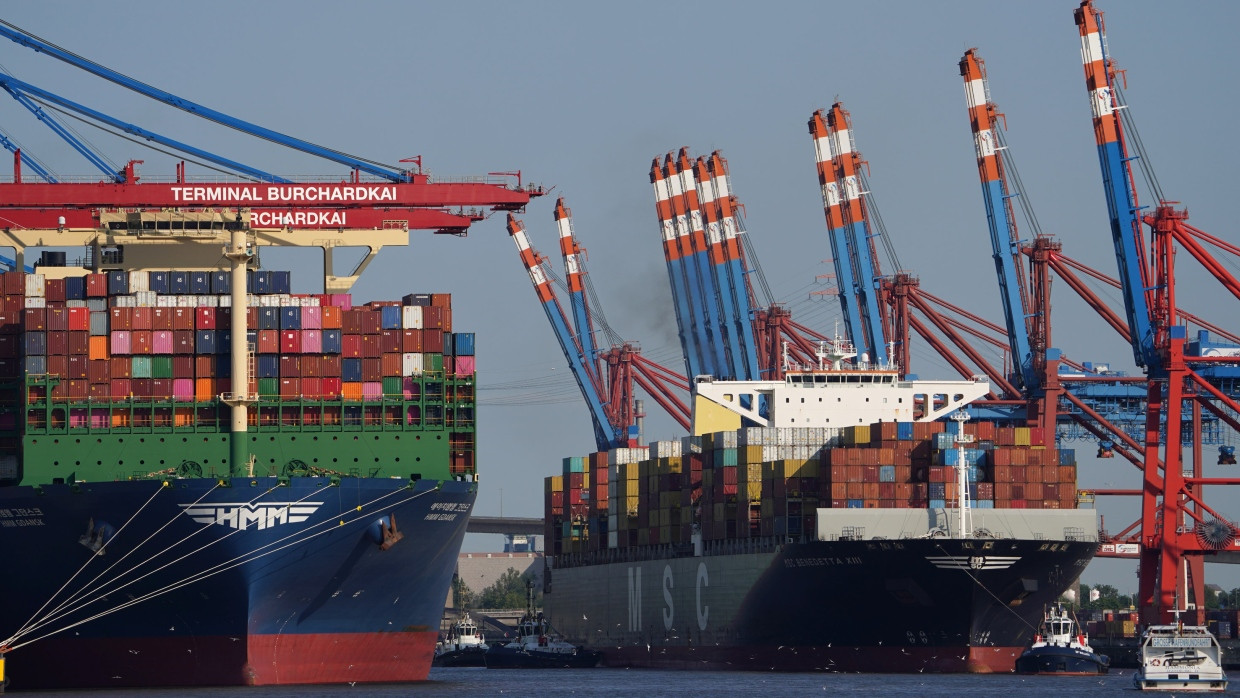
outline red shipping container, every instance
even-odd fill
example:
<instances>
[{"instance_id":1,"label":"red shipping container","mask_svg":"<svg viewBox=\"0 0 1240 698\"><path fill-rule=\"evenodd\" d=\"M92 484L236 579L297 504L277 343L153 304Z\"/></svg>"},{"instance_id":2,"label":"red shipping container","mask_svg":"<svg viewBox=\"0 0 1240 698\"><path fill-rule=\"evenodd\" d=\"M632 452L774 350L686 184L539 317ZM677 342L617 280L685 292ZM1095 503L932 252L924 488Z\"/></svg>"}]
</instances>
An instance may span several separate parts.
<instances>
[{"instance_id":1,"label":"red shipping container","mask_svg":"<svg viewBox=\"0 0 1240 698\"><path fill-rule=\"evenodd\" d=\"M86 297L106 297L108 293L107 275L102 273L93 273L87 275L86 288Z\"/></svg>"},{"instance_id":2,"label":"red shipping container","mask_svg":"<svg viewBox=\"0 0 1240 698\"><path fill-rule=\"evenodd\" d=\"M173 379L165 378L157 378L151 379L151 398L159 400L165 400L171 398L173 394Z\"/></svg>"},{"instance_id":3,"label":"red shipping container","mask_svg":"<svg viewBox=\"0 0 1240 698\"><path fill-rule=\"evenodd\" d=\"M68 319L67 308L47 307L46 312L47 331L68 331Z\"/></svg>"},{"instance_id":4,"label":"red shipping container","mask_svg":"<svg viewBox=\"0 0 1240 698\"><path fill-rule=\"evenodd\" d=\"M408 353L420 353L424 352L423 345L423 331L419 329L407 329L402 331L402 351Z\"/></svg>"},{"instance_id":5,"label":"red shipping container","mask_svg":"<svg viewBox=\"0 0 1240 698\"><path fill-rule=\"evenodd\" d=\"M105 383L109 382L111 377L110 372L111 364L110 360L92 360L88 361L88 380L93 383Z\"/></svg>"},{"instance_id":6,"label":"red shipping container","mask_svg":"<svg viewBox=\"0 0 1240 698\"><path fill-rule=\"evenodd\" d=\"M130 329L137 330L152 330L152 312L153 308L147 307L136 307L130 309L131 321L131 325Z\"/></svg>"},{"instance_id":7,"label":"red shipping container","mask_svg":"<svg viewBox=\"0 0 1240 698\"><path fill-rule=\"evenodd\" d=\"M322 356L315 354L305 354L300 357L300 364L301 376L303 379L310 377L322 377ZM304 380L303 381L303 390L304 388Z\"/></svg>"},{"instance_id":8,"label":"red shipping container","mask_svg":"<svg viewBox=\"0 0 1240 698\"><path fill-rule=\"evenodd\" d=\"M150 330L142 331L136 330L131 333L131 353L135 355L148 355L152 353L152 340Z\"/></svg>"},{"instance_id":9,"label":"red shipping container","mask_svg":"<svg viewBox=\"0 0 1240 698\"><path fill-rule=\"evenodd\" d=\"M67 381L67 390L69 398L75 400L86 400L89 394L89 390L90 382L84 379L72 379Z\"/></svg>"},{"instance_id":10,"label":"red shipping container","mask_svg":"<svg viewBox=\"0 0 1240 698\"><path fill-rule=\"evenodd\" d=\"M195 357L186 355L177 355L172 358L173 378L195 378L195 368L194 363Z\"/></svg>"},{"instance_id":11,"label":"red shipping container","mask_svg":"<svg viewBox=\"0 0 1240 698\"><path fill-rule=\"evenodd\" d=\"M177 330L190 331L195 330L195 314L193 308L183 307L168 308L172 320L172 329Z\"/></svg>"},{"instance_id":12,"label":"red shipping container","mask_svg":"<svg viewBox=\"0 0 1240 698\"><path fill-rule=\"evenodd\" d=\"M217 308L211 307L199 307L194 309L194 317L195 329L206 330L217 329L217 321L216 312Z\"/></svg>"},{"instance_id":13,"label":"red shipping container","mask_svg":"<svg viewBox=\"0 0 1240 698\"><path fill-rule=\"evenodd\" d=\"M44 286L44 295L49 303L64 303L66 300L66 283L64 279L46 279Z\"/></svg>"},{"instance_id":14,"label":"red shipping container","mask_svg":"<svg viewBox=\"0 0 1240 698\"><path fill-rule=\"evenodd\" d=\"M400 353L384 353L381 357L381 375L384 377L395 377L402 375L402 369L403 355Z\"/></svg>"},{"instance_id":15,"label":"red shipping container","mask_svg":"<svg viewBox=\"0 0 1240 698\"><path fill-rule=\"evenodd\" d=\"M132 364L132 360L127 356L110 358L109 363L110 368L109 375L113 379L131 378Z\"/></svg>"},{"instance_id":16,"label":"red shipping container","mask_svg":"<svg viewBox=\"0 0 1240 698\"><path fill-rule=\"evenodd\" d=\"M380 338L378 334L367 334L362 336L361 340L362 346L362 358L369 358L376 359L380 358L381 354Z\"/></svg>"},{"instance_id":17,"label":"red shipping container","mask_svg":"<svg viewBox=\"0 0 1240 698\"><path fill-rule=\"evenodd\" d=\"M362 358L362 335L358 334L342 334L342 347L341 356L348 358Z\"/></svg>"},{"instance_id":18,"label":"red shipping container","mask_svg":"<svg viewBox=\"0 0 1240 698\"><path fill-rule=\"evenodd\" d=\"M299 378L280 378L280 397L283 399L295 399L301 396L301 387Z\"/></svg>"},{"instance_id":19,"label":"red shipping container","mask_svg":"<svg viewBox=\"0 0 1240 698\"><path fill-rule=\"evenodd\" d=\"M46 333L48 355L68 355L69 351L68 336L68 331L50 331Z\"/></svg>"},{"instance_id":20,"label":"red shipping container","mask_svg":"<svg viewBox=\"0 0 1240 698\"><path fill-rule=\"evenodd\" d=\"M423 353L443 353L444 349L444 335L442 331L432 330L425 330L422 332L423 340Z\"/></svg>"},{"instance_id":21,"label":"red shipping container","mask_svg":"<svg viewBox=\"0 0 1240 698\"><path fill-rule=\"evenodd\" d=\"M192 357L194 364L194 377L211 378L215 377L216 356L212 355L196 355Z\"/></svg>"},{"instance_id":22,"label":"red shipping container","mask_svg":"<svg viewBox=\"0 0 1240 698\"><path fill-rule=\"evenodd\" d=\"M423 315L423 328L429 330L433 329L443 331L444 329L444 309L436 306L424 306L422 311Z\"/></svg>"},{"instance_id":23,"label":"red shipping container","mask_svg":"<svg viewBox=\"0 0 1240 698\"><path fill-rule=\"evenodd\" d=\"M65 374L69 380L89 380L88 358L83 354L81 355L72 355L67 357L67 369Z\"/></svg>"},{"instance_id":24,"label":"red shipping container","mask_svg":"<svg viewBox=\"0 0 1240 698\"><path fill-rule=\"evenodd\" d=\"M111 396L115 399L125 399L133 395L132 379L128 378L118 378L114 377L111 381Z\"/></svg>"},{"instance_id":25,"label":"red shipping container","mask_svg":"<svg viewBox=\"0 0 1240 698\"><path fill-rule=\"evenodd\" d=\"M341 397L342 393L342 380L338 377L328 377L326 376L322 378L322 390L324 398L331 399L336 399Z\"/></svg>"},{"instance_id":26,"label":"red shipping container","mask_svg":"<svg viewBox=\"0 0 1240 698\"><path fill-rule=\"evenodd\" d=\"M109 309L109 327L112 331L125 330L132 330L132 308L124 307L113 307Z\"/></svg>"},{"instance_id":27,"label":"red shipping container","mask_svg":"<svg viewBox=\"0 0 1240 698\"><path fill-rule=\"evenodd\" d=\"M400 330L383 330L380 335L380 349L382 353L399 353L403 351L403 332Z\"/></svg>"},{"instance_id":28,"label":"red shipping container","mask_svg":"<svg viewBox=\"0 0 1240 698\"><path fill-rule=\"evenodd\" d=\"M323 397L322 382L322 378L312 377L304 377L300 379L301 381L301 392L303 396L309 399L320 399Z\"/></svg>"},{"instance_id":29,"label":"red shipping container","mask_svg":"<svg viewBox=\"0 0 1240 698\"><path fill-rule=\"evenodd\" d=\"M150 308L150 315L151 329L169 331L173 330L173 326L171 308L163 307Z\"/></svg>"},{"instance_id":30,"label":"red shipping container","mask_svg":"<svg viewBox=\"0 0 1240 698\"><path fill-rule=\"evenodd\" d=\"M106 401L111 399L111 381L101 383L91 382L88 389L88 399L94 401ZM100 426L104 426L102 423Z\"/></svg>"},{"instance_id":31,"label":"red shipping container","mask_svg":"<svg viewBox=\"0 0 1240 698\"><path fill-rule=\"evenodd\" d=\"M301 330L282 330L280 333L280 352L284 354L297 353L301 352Z\"/></svg>"},{"instance_id":32,"label":"red shipping container","mask_svg":"<svg viewBox=\"0 0 1240 698\"><path fill-rule=\"evenodd\" d=\"M46 331L48 328L47 308L28 308L23 310L23 324L25 331Z\"/></svg>"},{"instance_id":33,"label":"red shipping container","mask_svg":"<svg viewBox=\"0 0 1240 698\"><path fill-rule=\"evenodd\" d=\"M194 331L190 330L174 330L172 333L173 353L180 355L184 354L191 355L195 353L196 347L196 337Z\"/></svg>"},{"instance_id":34,"label":"red shipping container","mask_svg":"<svg viewBox=\"0 0 1240 698\"><path fill-rule=\"evenodd\" d=\"M24 294L25 288L25 272L7 272L1 275L4 285L4 292L7 294L19 295Z\"/></svg>"},{"instance_id":35,"label":"red shipping container","mask_svg":"<svg viewBox=\"0 0 1240 698\"><path fill-rule=\"evenodd\" d=\"M383 376L381 359L376 358L362 358L362 380L365 382L373 382L381 380Z\"/></svg>"},{"instance_id":36,"label":"red shipping container","mask_svg":"<svg viewBox=\"0 0 1240 698\"><path fill-rule=\"evenodd\" d=\"M281 356L279 362L279 374L281 378L301 378L301 367L300 356L294 355L289 356Z\"/></svg>"},{"instance_id":37,"label":"red shipping container","mask_svg":"<svg viewBox=\"0 0 1240 698\"><path fill-rule=\"evenodd\" d=\"M78 331L70 331L68 334L68 353L74 355L79 355L87 356L90 351L90 336L88 332Z\"/></svg>"},{"instance_id":38,"label":"red shipping container","mask_svg":"<svg viewBox=\"0 0 1240 698\"><path fill-rule=\"evenodd\" d=\"M89 331L90 327L89 322L89 309L82 307L67 308L68 318L68 329L71 331Z\"/></svg>"},{"instance_id":39,"label":"red shipping container","mask_svg":"<svg viewBox=\"0 0 1240 698\"><path fill-rule=\"evenodd\" d=\"M276 354L280 353L280 331L276 330L259 330L257 334L257 349L258 353L267 354Z\"/></svg>"},{"instance_id":40,"label":"red shipping container","mask_svg":"<svg viewBox=\"0 0 1240 698\"><path fill-rule=\"evenodd\" d=\"M332 377L338 378L341 377L341 357L334 355L325 355L320 357L322 363L321 376L325 378Z\"/></svg>"}]
</instances>

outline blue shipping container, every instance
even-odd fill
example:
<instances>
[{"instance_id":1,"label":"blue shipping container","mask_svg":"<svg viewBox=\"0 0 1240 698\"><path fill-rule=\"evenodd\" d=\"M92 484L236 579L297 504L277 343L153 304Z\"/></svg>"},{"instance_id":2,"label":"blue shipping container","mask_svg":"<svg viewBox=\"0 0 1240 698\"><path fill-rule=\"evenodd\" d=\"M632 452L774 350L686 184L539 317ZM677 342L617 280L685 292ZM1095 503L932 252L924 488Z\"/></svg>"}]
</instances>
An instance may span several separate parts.
<instances>
[{"instance_id":1,"label":"blue shipping container","mask_svg":"<svg viewBox=\"0 0 1240 698\"><path fill-rule=\"evenodd\" d=\"M274 307L260 307L257 314L258 316L257 321L258 329L263 330L276 330L280 329L280 320L279 309Z\"/></svg>"},{"instance_id":2,"label":"blue shipping container","mask_svg":"<svg viewBox=\"0 0 1240 698\"><path fill-rule=\"evenodd\" d=\"M189 281L190 294L197 295L207 295L211 293L210 284L210 276L208 272L190 272Z\"/></svg>"},{"instance_id":3,"label":"blue shipping container","mask_svg":"<svg viewBox=\"0 0 1240 698\"><path fill-rule=\"evenodd\" d=\"M84 277L66 277L66 300L81 300L85 299L86 282Z\"/></svg>"},{"instance_id":4,"label":"blue shipping container","mask_svg":"<svg viewBox=\"0 0 1240 698\"><path fill-rule=\"evenodd\" d=\"M323 354L340 354L342 351L342 330L323 330L321 337L322 344L321 349Z\"/></svg>"},{"instance_id":5,"label":"blue shipping container","mask_svg":"<svg viewBox=\"0 0 1240 698\"><path fill-rule=\"evenodd\" d=\"M172 271L169 276L170 292L177 295L186 295L191 293L190 288L190 276L189 272L179 271Z\"/></svg>"},{"instance_id":6,"label":"blue shipping container","mask_svg":"<svg viewBox=\"0 0 1240 698\"><path fill-rule=\"evenodd\" d=\"M302 315L300 307L283 307L279 309L280 321L280 330L296 330L301 329L301 317Z\"/></svg>"},{"instance_id":7,"label":"blue shipping container","mask_svg":"<svg viewBox=\"0 0 1240 698\"><path fill-rule=\"evenodd\" d=\"M393 306L382 306L380 310L381 329L402 329L402 308Z\"/></svg>"},{"instance_id":8,"label":"blue shipping container","mask_svg":"<svg viewBox=\"0 0 1240 698\"><path fill-rule=\"evenodd\" d=\"M148 276L148 289L153 292L165 295L170 293L171 285L170 279L171 273L166 271L151 271Z\"/></svg>"},{"instance_id":9,"label":"blue shipping container","mask_svg":"<svg viewBox=\"0 0 1240 698\"><path fill-rule=\"evenodd\" d=\"M475 333L455 333L453 336L453 354L456 356L473 356L475 349Z\"/></svg>"},{"instance_id":10,"label":"blue shipping container","mask_svg":"<svg viewBox=\"0 0 1240 698\"><path fill-rule=\"evenodd\" d=\"M24 354L29 357L39 355L45 355L47 351L46 333L41 331L31 331L25 333L25 339ZM40 371L37 373L44 373L47 371Z\"/></svg>"},{"instance_id":11,"label":"blue shipping container","mask_svg":"<svg viewBox=\"0 0 1240 698\"><path fill-rule=\"evenodd\" d=\"M270 293L285 294L291 293L291 273L287 271L274 271L269 273L271 274L271 288Z\"/></svg>"},{"instance_id":12,"label":"blue shipping container","mask_svg":"<svg viewBox=\"0 0 1240 698\"><path fill-rule=\"evenodd\" d=\"M112 296L128 294L128 276L127 272L121 271L109 271L107 274L107 280L108 294Z\"/></svg>"},{"instance_id":13,"label":"blue shipping container","mask_svg":"<svg viewBox=\"0 0 1240 698\"><path fill-rule=\"evenodd\" d=\"M28 374L47 374L47 361L45 356L39 355L37 356L27 356L25 359L25 372Z\"/></svg>"},{"instance_id":14,"label":"blue shipping container","mask_svg":"<svg viewBox=\"0 0 1240 698\"><path fill-rule=\"evenodd\" d=\"M210 276L210 286L212 294L227 294L231 293L231 272L212 272Z\"/></svg>"},{"instance_id":15,"label":"blue shipping container","mask_svg":"<svg viewBox=\"0 0 1240 698\"><path fill-rule=\"evenodd\" d=\"M216 331L212 330L196 330L195 354L217 354L217 342Z\"/></svg>"},{"instance_id":16,"label":"blue shipping container","mask_svg":"<svg viewBox=\"0 0 1240 698\"><path fill-rule=\"evenodd\" d=\"M257 378L279 378L280 356L272 354L257 355Z\"/></svg>"},{"instance_id":17,"label":"blue shipping container","mask_svg":"<svg viewBox=\"0 0 1240 698\"><path fill-rule=\"evenodd\" d=\"M362 360L357 358L344 358L341 362L341 377L343 381L350 382L358 382L362 381Z\"/></svg>"}]
</instances>

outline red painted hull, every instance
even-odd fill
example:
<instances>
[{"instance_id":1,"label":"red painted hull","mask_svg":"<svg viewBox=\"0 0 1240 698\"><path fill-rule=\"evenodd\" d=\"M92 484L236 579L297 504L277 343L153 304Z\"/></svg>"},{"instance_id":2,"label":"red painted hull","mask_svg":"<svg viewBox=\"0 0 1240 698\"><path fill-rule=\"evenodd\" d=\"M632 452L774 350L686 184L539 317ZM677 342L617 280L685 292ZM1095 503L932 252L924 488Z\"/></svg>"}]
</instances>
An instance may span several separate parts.
<instances>
[{"instance_id":1,"label":"red painted hull","mask_svg":"<svg viewBox=\"0 0 1240 698\"><path fill-rule=\"evenodd\" d=\"M157 686L294 685L300 684L409 682L426 680L437 636L435 631L418 632L255 635L248 637L176 637L129 639L48 638L40 643L48 651L8 662L7 671L12 680L25 684L44 684L35 677L55 675L58 688L108 687L97 680L98 676L109 676L116 687Z\"/></svg>"}]
</instances>

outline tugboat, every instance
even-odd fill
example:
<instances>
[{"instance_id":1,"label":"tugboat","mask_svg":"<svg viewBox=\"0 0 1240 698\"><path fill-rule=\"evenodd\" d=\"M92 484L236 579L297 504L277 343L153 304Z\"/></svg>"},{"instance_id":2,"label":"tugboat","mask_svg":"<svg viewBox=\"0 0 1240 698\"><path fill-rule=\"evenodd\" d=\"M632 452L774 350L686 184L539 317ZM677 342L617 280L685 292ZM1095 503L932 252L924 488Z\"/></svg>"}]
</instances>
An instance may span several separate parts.
<instances>
[{"instance_id":1,"label":"tugboat","mask_svg":"<svg viewBox=\"0 0 1240 698\"><path fill-rule=\"evenodd\" d=\"M509 643L493 645L484 655L487 668L591 668L598 665L602 657L601 652L584 648L565 641L553 634L548 621L539 613L535 611L533 586L532 582L527 584L527 610L518 624L516 638Z\"/></svg>"},{"instance_id":2,"label":"tugboat","mask_svg":"<svg viewBox=\"0 0 1240 698\"><path fill-rule=\"evenodd\" d=\"M1185 625L1180 621L1178 610L1174 625L1151 625L1144 631L1139 655L1140 667L1133 677L1134 687L1142 690L1222 692L1227 689L1228 679L1222 667L1222 652L1218 639L1203 626Z\"/></svg>"},{"instance_id":3,"label":"tugboat","mask_svg":"<svg viewBox=\"0 0 1240 698\"><path fill-rule=\"evenodd\" d=\"M446 667L485 667L484 656L488 650L485 638L469 614L465 615L453 623L446 638L437 644L433 661L433 666Z\"/></svg>"},{"instance_id":4,"label":"tugboat","mask_svg":"<svg viewBox=\"0 0 1240 698\"><path fill-rule=\"evenodd\" d=\"M1094 676L1108 673L1110 660L1108 656L1096 653L1088 643L1088 636L1079 630L1075 619L1062 603L1055 602L1045 609L1044 616L1034 642L1015 662L1015 672L1021 674L1076 676Z\"/></svg>"}]
</instances>

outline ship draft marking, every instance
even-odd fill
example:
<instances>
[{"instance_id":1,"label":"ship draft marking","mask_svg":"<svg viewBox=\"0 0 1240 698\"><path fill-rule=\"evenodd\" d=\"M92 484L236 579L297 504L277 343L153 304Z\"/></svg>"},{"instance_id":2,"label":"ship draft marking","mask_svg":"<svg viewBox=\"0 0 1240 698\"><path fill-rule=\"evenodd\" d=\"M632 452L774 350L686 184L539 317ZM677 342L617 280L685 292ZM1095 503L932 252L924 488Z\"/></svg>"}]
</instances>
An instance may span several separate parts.
<instances>
[{"instance_id":1,"label":"ship draft marking","mask_svg":"<svg viewBox=\"0 0 1240 698\"><path fill-rule=\"evenodd\" d=\"M942 569L970 569L974 570L1007 569L1020 559L1020 556L949 556L929 556L925 558L935 566Z\"/></svg>"},{"instance_id":2,"label":"ship draft marking","mask_svg":"<svg viewBox=\"0 0 1240 698\"><path fill-rule=\"evenodd\" d=\"M197 522L204 524L217 524L240 530L246 530L252 527L261 530L282 524L304 522L322 506L323 502L278 502L255 504L244 503L224 503L205 505L181 504L185 509L185 513Z\"/></svg>"}]
</instances>

